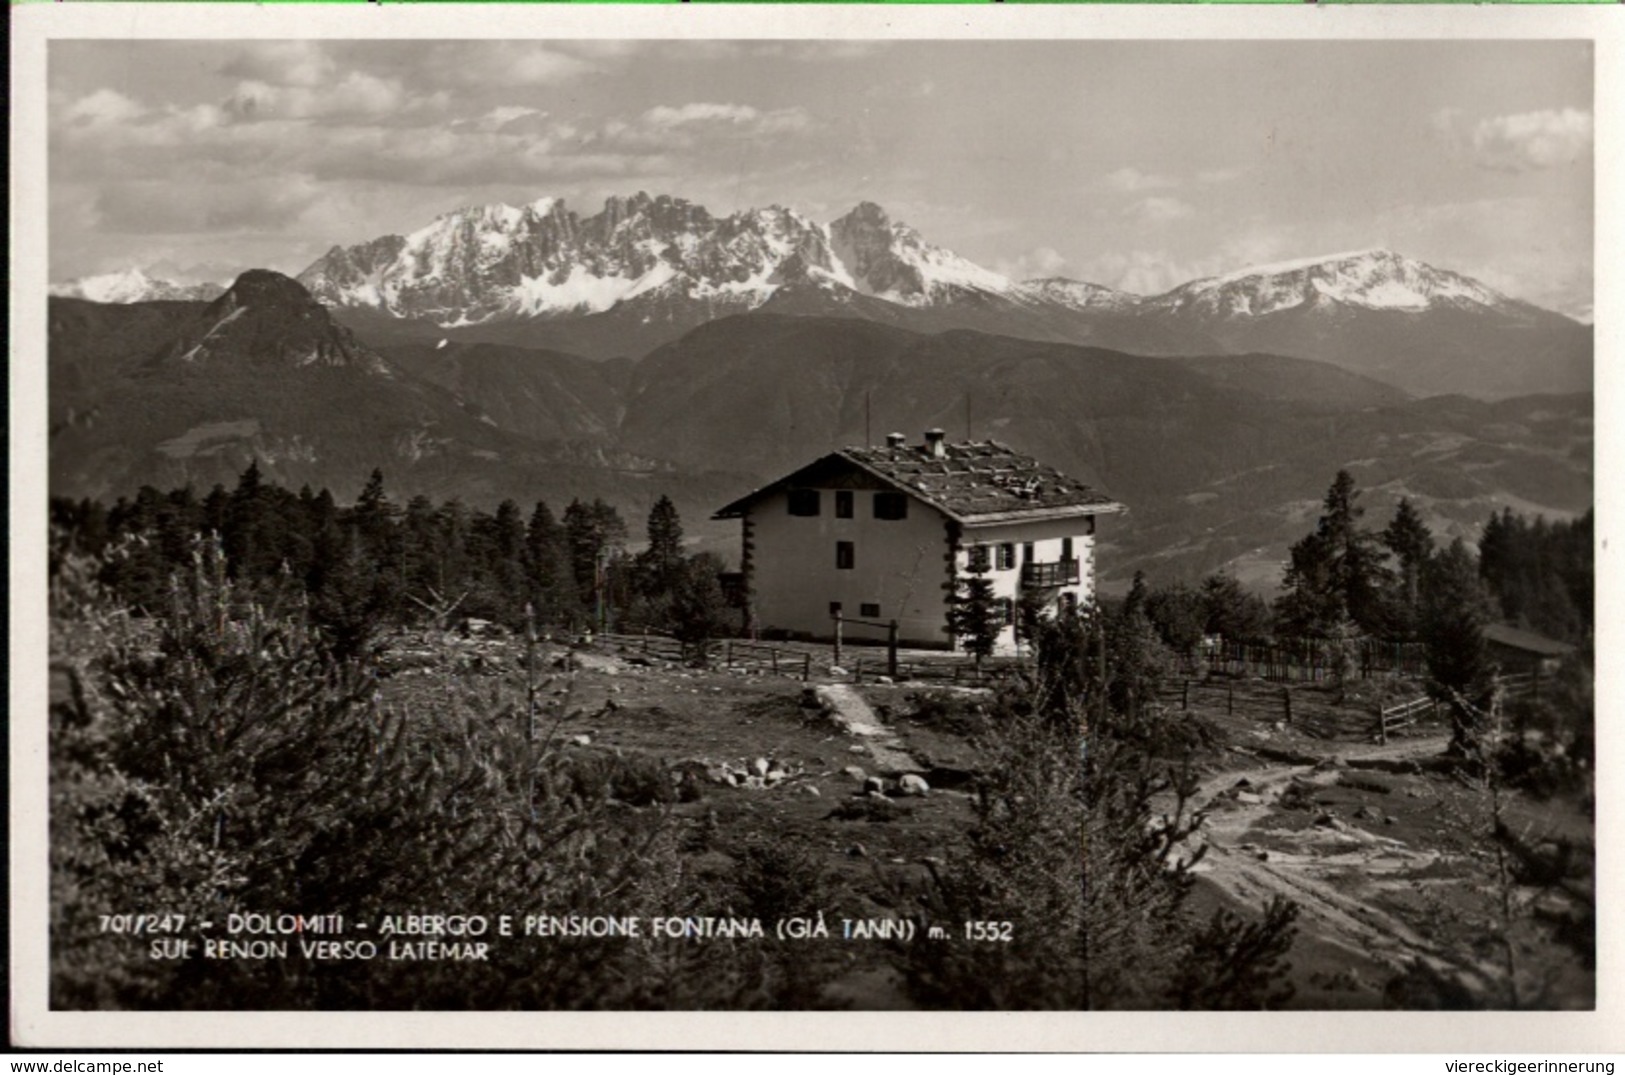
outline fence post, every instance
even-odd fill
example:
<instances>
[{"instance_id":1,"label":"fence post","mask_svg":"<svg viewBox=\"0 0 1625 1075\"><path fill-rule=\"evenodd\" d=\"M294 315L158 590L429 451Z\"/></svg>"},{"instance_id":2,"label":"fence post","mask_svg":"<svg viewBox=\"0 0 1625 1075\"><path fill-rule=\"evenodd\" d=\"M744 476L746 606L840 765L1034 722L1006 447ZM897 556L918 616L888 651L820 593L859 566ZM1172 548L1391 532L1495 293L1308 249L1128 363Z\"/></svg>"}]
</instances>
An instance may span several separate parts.
<instances>
[{"instance_id":1,"label":"fence post","mask_svg":"<svg viewBox=\"0 0 1625 1075\"><path fill-rule=\"evenodd\" d=\"M861 680L863 660L860 656L856 662L853 675L854 683L862 681Z\"/></svg>"},{"instance_id":2,"label":"fence post","mask_svg":"<svg viewBox=\"0 0 1625 1075\"><path fill-rule=\"evenodd\" d=\"M1378 713L1378 731L1379 743L1386 746L1388 742L1386 723L1386 714L1379 702Z\"/></svg>"},{"instance_id":3,"label":"fence post","mask_svg":"<svg viewBox=\"0 0 1625 1075\"><path fill-rule=\"evenodd\" d=\"M1227 716L1233 716L1234 710L1234 681L1230 680L1227 684Z\"/></svg>"},{"instance_id":4,"label":"fence post","mask_svg":"<svg viewBox=\"0 0 1625 1075\"><path fill-rule=\"evenodd\" d=\"M1292 722L1291 699L1290 686L1283 686L1282 693L1285 715L1285 722L1289 727Z\"/></svg>"},{"instance_id":5,"label":"fence post","mask_svg":"<svg viewBox=\"0 0 1625 1075\"><path fill-rule=\"evenodd\" d=\"M732 639L725 641L725 666L731 668L733 664Z\"/></svg>"},{"instance_id":6,"label":"fence post","mask_svg":"<svg viewBox=\"0 0 1625 1075\"><path fill-rule=\"evenodd\" d=\"M778 650L775 648L770 650L771 664L772 671L775 675L779 673Z\"/></svg>"},{"instance_id":7,"label":"fence post","mask_svg":"<svg viewBox=\"0 0 1625 1075\"><path fill-rule=\"evenodd\" d=\"M804 654L802 682L806 682L810 681L810 668L811 656L809 652Z\"/></svg>"},{"instance_id":8,"label":"fence post","mask_svg":"<svg viewBox=\"0 0 1625 1075\"><path fill-rule=\"evenodd\" d=\"M888 629L887 675L895 681L898 675L897 660L899 626L897 620L893 619L889 622Z\"/></svg>"},{"instance_id":9,"label":"fence post","mask_svg":"<svg viewBox=\"0 0 1625 1075\"><path fill-rule=\"evenodd\" d=\"M842 656L842 633L843 619L841 610L837 609L833 614L834 622L834 652L833 663L837 666L841 666Z\"/></svg>"}]
</instances>

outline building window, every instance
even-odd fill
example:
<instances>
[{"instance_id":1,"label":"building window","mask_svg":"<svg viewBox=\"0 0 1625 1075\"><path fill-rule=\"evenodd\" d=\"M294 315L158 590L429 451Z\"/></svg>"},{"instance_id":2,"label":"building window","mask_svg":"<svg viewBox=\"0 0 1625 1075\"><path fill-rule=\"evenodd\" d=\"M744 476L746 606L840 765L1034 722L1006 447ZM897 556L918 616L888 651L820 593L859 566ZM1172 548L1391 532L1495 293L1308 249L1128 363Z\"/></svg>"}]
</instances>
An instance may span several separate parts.
<instances>
[{"instance_id":1,"label":"building window","mask_svg":"<svg viewBox=\"0 0 1625 1075\"><path fill-rule=\"evenodd\" d=\"M981 545L974 545L969 547L967 554L967 570L973 573L983 573L989 569L989 551L987 546Z\"/></svg>"},{"instance_id":2,"label":"building window","mask_svg":"<svg viewBox=\"0 0 1625 1075\"><path fill-rule=\"evenodd\" d=\"M1036 562L1035 544L1032 542L1027 542L1023 544L1023 564L1029 564Z\"/></svg>"},{"instance_id":3,"label":"building window","mask_svg":"<svg viewBox=\"0 0 1625 1075\"><path fill-rule=\"evenodd\" d=\"M855 547L853 542L847 541L838 541L836 545L836 569L847 570L855 568Z\"/></svg>"},{"instance_id":4,"label":"building window","mask_svg":"<svg viewBox=\"0 0 1625 1075\"><path fill-rule=\"evenodd\" d=\"M997 546L996 565L998 570L1012 570L1015 566L1015 547L1013 543L1003 543Z\"/></svg>"},{"instance_id":5,"label":"building window","mask_svg":"<svg viewBox=\"0 0 1625 1075\"><path fill-rule=\"evenodd\" d=\"M843 609L843 604L839 601L831 601L829 604L829 615L836 616L841 614Z\"/></svg>"},{"instance_id":6,"label":"building window","mask_svg":"<svg viewBox=\"0 0 1625 1075\"><path fill-rule=\"evenodd\" d=\"M1070 536L1062 539L1061 560L1066 561L1074 558L1074 540Z\"/></svg>"},{"instance_id":7,"label":"building window","mask_svg":"<svg viewBox=\"0 0 1625 1075\"><path fill-rule=\"evenodd\" d=\"M789 514L796 516L816 516L820 514L820 492L815 489L791 489L788 493Z\"/></svg>"},{"instance_id":8,"label":"building window","mask_svg":"<svg viewBox=\"0 0 1625 1075\"><path fill-rule=\"evenodd\" d=\"M835 517L843 519L849 519L854 517L854 493L849 490L840 490L835 492Z\"/></svg>"},{"instance_id":9,"label":"building window","mask_svg":"<svg viewBox=\"0 0 1625 1075\"><path fill-rule=\"evenodd\" d=\"M1068 591L1060 594L1060 607L1062 614L1068 616L1076 614L1078 606L1078 598L1076 593Z\"/></svg>"},{"instance_id":10,"label":"building window","mask_svg":"<svg viewBox=\"0 0 1625 1075\"><path fill-rule=\"evenodd\" d=\"M862 603L860 607L860 615L867 617L873 617L877 618L881 615L879 603Z\"/></svg>"},{"instance_id":11,"label":"building window","mask_svg":"<svg viewBox=\"0 0 1625 1075\"><path fill-rule=\"evenodd\" d=\"M1014 602L1011 598L1000 598L997 602L997 622L1007 625L1015 623Z\"/></svg>"},{"instance_id":12,"label":"building window","mask_svg":"<svg viewBox=\"0 0 1625 1075\"><path fill-rule=\"evenodd\" d=\"M907 510L908 498L906 494L894 492L875 493L874 502L874 518L885 520L901 520L907 518Z\"/></svg>"}]
</instances>

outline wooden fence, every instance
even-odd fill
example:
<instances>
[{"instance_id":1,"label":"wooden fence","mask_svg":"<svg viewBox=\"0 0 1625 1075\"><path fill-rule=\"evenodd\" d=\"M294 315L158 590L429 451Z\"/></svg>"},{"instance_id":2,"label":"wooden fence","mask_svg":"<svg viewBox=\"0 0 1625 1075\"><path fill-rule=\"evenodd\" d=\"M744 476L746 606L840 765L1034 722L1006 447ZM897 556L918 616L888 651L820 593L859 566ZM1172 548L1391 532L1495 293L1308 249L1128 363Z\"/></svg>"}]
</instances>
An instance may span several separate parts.
<instances>
[{"instance_id":1,"label":"wooden fence","mask_svg":"<svg viewBox=\"0 0 1625 1075\"><path fill-rule=\"evenodd\" d=\"M1156 700L1164 710L1190 712L1230 732L1243 733L1278 724L1315 738L1356 742L1387 741L1388 735L1436 718L1439 711L1430 698L1417 698L1389 706L1376 707L1333 704L1327 692L1290 682L1265 684L1227 677L1190 678L1166 684Z\"/></svg>"},{"instance_id":2,"label":"wooden fence","mask_svg":"<svg viewBox=\"0 0 1625 1075\"><path fill-rule=\"evenodd\" d=\"M810 680L813 656L809 651L788 649L744 640L709 640L704 646L707 663L719 663L728 668L752 668L771 673L794 676L804 681ZM597 636L599 641L624 653L636 653L667 661L684 661L694 655L694 647L668 635L649 632L635 635L606 633Z\"/></svg>"},{"instance_id":3,"label":"wooden fence","mask_svg":"<svg viewBox=\"0 0 1625 1075\"><path fill-rule=\"evenodd\" d=\"M984 658L979 672L972 658L962 655L921 657L890 653L887 646L847 646L839 663L854 682L873 681L885 675L899 681L933 681L967 685L983 685L1008 679L1026 664L1019 658ZM707 642L707 662L730 668L747 668L810 680L817 652L822 646L781 646L741 639L724 639ZM607 633L596 636L598 641L623 653L634 653L672 662L688 660L693 650L669 635L653 632L636 634Z\"/></svg>"},{"instance_id":4,"label":"wooden fence","mask_svg":"<svg viewBox=\"0 0 1625 1075\"><path fill-rule=\"evenodd\" d=\"M1318 682L1332 679L1337 663L1333 642L1317 639L1280 639L1270 643L1221 642L1207 649L1204 656L1209 675L1249 675L1279 682ZM1396 672L1420 676L1425 670L1425 649L1421 643L1393 643L1365 638L1357 642L1352 662L1360 677Z\"/></svg>"},{"instance_id":5,"label":"wooden fence","mask_svg":"<svg viewBox=\"0 0 1625 1075\"><path fill-rule=\"evenodd\" d=\"M1437 720L1439 712L1439 703L1434 699L1424 695L1389 707L1384 707L1379 710L1377 724L1377 735L1380 742L1386 744L1391 733L1414 727L1424 719Z\"/></svg>"}]
</instances>

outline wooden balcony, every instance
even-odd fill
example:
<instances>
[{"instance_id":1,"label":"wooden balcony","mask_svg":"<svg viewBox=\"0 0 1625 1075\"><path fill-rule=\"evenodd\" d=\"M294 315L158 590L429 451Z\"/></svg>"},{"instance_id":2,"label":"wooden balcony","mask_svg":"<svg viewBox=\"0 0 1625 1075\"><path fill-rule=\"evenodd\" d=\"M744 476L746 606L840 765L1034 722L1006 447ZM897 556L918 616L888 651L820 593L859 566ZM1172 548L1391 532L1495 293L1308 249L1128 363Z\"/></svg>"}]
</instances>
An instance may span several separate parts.
<instances>
[{"instance_id":1,"label":"wooden balcony","mask_svg":"<svg viewBox=\"0 0 1625 1075\"><path fill-rule=\"evenodd\" d=\"M1028 563L1023 565L1021 571L1021 583L1024 587L1038 589L1059 587L1077 584L1080 580L1080 561L1074 558L1050 563Z\"/></svg>"}]
</instances>

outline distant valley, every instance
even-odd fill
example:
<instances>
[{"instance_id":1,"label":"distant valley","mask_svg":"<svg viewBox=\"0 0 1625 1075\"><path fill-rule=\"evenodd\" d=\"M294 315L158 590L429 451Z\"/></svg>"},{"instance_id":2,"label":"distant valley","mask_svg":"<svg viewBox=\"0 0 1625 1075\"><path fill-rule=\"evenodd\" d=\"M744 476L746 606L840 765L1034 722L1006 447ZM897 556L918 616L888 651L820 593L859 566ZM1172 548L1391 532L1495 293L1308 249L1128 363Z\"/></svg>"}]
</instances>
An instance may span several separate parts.
<instances>
[{"instance_id":1,"label":"distant valley","mask_svg":"<svg viewBox=\"0 0 1625 1075\"><path fill-rule=\"evenodd\" d=\"M929 332L847 312L783 312L774 304L706 321L638 358L604 360L441 333L433 337L377 330L392 324L375 310L346 324L299 283L278 273L248 272L216 300L111 304L61 297L50 300L51 493L112 499L142 485L230 485L253 457L271 481L329 487L341 500L353 497L373 466L382 467L391 496L459 497L472 504L601 496L620 506L636 532L649 503L664 492L676 500L691 538L736 556L735 527L707 522L711 509L830 448L941 426L954 438L998 439L1096 484L1131 507L1104 532L1103 570L1109 582L1143 568L1158 578L1190 578L1226 564L1263 588L1277 580L1285 546L1311 526L1320 495L1339 466L1357 476L1373 521L1382 522L1400 496L1412 496L1437 531L1472 535L1499 506L1566 516L1592 503L1592 400L1588 391L1483 401L1457 395L1418 399L1399 386L1325 362L1265 353L1196 352L1174 358L957 328Z\"/></svg>"}]
</instances>

